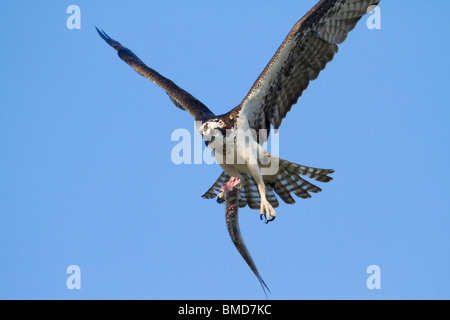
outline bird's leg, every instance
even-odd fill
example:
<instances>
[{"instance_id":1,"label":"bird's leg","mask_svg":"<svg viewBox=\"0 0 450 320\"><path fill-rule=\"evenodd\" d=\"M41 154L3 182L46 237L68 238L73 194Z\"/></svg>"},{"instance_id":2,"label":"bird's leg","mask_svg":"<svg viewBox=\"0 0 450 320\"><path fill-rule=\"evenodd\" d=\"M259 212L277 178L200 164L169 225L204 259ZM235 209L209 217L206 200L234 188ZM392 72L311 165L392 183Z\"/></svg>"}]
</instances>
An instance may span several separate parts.
<instances>
[{"instance_id":1,"label":"bird's leg","mask_svg":"<svg viewBox=\"0 0 450 320\"><path fill-rule=\"evenodd\" d=\"M265 193L265 187L264 183L260 184L259 182L258 185L258 190L260 194L261 200L260 210L261 214L261 221L264 217L267 224L268 223L276 219L276 213L274 209L271 204L267 201Z\"/></svg>"},{"instance_id":2,"label":"bird's leg","mask_svg":"<svg viewBox=\"0 0 450 320\"><path fill-rule=\"evenodd\" d=\"M261 200L260 208L261 218L265 217L266 223L273 221L276 217L276 213L274 209L268 201L267 201L264 181L259 167L257 164L253 165L249 163L248 168L251 174L256 181Z\"/></svg>"}]
</instances>

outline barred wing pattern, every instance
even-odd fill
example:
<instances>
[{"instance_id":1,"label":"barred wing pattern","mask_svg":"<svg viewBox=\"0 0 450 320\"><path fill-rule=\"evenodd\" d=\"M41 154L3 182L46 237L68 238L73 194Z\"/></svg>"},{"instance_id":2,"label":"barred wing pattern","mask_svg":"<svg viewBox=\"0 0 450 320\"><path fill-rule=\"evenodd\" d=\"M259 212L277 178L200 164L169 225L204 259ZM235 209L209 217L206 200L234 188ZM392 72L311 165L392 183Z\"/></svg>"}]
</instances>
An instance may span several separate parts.
<instances>
[{"instance_id":1,"label":"barred wing pattern","mask_svg":"<svg viewBox=\"0 0 450 320\"><path fill-rule=\"evenodd\" d=\"M232 111L240 116L243 115L247 116L251 128L256 130L263 129L270 130L270 124L277 130L292 107L298 100L311 81L317 78L319 74L334 57L338 50L338 45L344 41L348 34L367 11L370 6L378 4L380 0L321 0L293 28L272 59L257 80L241 104Z\"/></svg>"}]
</instances>

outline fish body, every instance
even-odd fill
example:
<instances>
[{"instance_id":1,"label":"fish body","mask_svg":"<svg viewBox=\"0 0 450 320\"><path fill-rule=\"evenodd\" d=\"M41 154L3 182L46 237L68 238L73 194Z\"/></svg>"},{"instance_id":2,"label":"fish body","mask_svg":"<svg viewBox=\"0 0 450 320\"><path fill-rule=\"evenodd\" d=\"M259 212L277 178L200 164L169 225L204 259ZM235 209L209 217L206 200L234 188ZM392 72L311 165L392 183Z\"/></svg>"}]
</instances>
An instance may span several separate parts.
<instances>
[{"instance_id":1,"label":"fish body","mask_svg":"<svg viewBox=\"0 0 450 320\"><path fill-rule=\"evenodd\" d=\"M225 207L226 223L229 234L235 246L243 258L247 263L259 281L267 298L267 291L270 292L270 291L259 273L250 253L247 248L244 241L240 230L238 214L239 206L239 190L241 187L240 179L238 178L232 177L229 182L225 184L221 191L220 197L225 200Z\"/></svg>"}]
</instances>

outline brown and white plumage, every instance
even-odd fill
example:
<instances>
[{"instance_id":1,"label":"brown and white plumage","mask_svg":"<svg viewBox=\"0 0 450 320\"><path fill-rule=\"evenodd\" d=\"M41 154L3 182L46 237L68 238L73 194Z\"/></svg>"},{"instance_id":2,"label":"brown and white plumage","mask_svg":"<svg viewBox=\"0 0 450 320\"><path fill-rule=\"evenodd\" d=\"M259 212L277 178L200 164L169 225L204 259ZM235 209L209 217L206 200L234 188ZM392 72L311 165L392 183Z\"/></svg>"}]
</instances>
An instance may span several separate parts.
<instances>
[{"instance_id":1,"label":"brown and white plumage","mask_svg":"<svg viewBox=\"0 0 450 320\"><path fill-rule=\"evenodd\" d=\"M229 129L233 134L239 130L257 130L257 144L262 145L266 140L271 127L278 129L288 113L308 86L334 57L338 50L338 45L344 41L349 33L371 6L378 5L380 0L320 0L293 28L240 105L223 115L217 116L201 102L169 80L144 64L134 53L106 35L103 31L97 30L102 38L117 51L121 59L134 68L137 72L163 88L177 107L187 111L198 121L202 123L199 130L208 146L214 137L212 131L227 138ZM273 208L279 205L276 194L286 203L294 203L293 194L301 198L308 198L311 194L322 190L300 176L304 176L322 182L327 182L332 179L328 176L334 170L317 169L303 166L280 159L279 172L266 176L261 173L261 164L241 166L233 164L221 165L225 171L203 197L214 198L222 186L232 176L240 177L242 185L240 207L248 204L251 209L260 207L261 213L270 218L276 216ZM266 134L259 136L259 130L266 130Z\"/></svg>"},{"instance_id":2,"label":"brown and white plumage","mask_svg":"<svg viewBox=\"0 0 450 320\"><path fill-rule=\"evenodd\" d=\"M277 130L280 126L282 121L312 80L317 78L328 62L332 60L338 51L338 45L346 39L348 34L371 6L378 5L380 0L321 0L299 21L295 25L240 105L231 112L242 114L248 114L250 125L254 130L265 129L270 130L270 124Z\"/></svg>"}]
</instances>

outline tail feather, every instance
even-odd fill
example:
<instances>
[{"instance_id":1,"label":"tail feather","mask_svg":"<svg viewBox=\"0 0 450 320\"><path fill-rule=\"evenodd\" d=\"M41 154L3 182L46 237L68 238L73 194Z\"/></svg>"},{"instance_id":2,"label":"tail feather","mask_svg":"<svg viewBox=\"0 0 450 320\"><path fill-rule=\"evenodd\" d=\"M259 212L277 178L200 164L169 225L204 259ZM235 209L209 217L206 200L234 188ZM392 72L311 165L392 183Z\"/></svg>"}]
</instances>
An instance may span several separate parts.
<instances>
[{"instance_id":1,"label":"tail feather","mask_svg":"<svg viewBox=\"0 0 450 320\"><path fill-rule=\"evenodd\" d=\"M230 177L226 172L222 172L222 173L213 185L202 197L202 198L207 199L214 199L218 194L223 185L230 179Z\"/></svg>"},{"instance_id":2,"label":"tail feather","mask_svg":"<svg viewBox=\"0 0 450 320\"><path fill-rule=\"evenodd\" d=\"M261 201L260 195L257 186L256 181L250 175L246 175L243 179L244 180L244 184L240 191L241 202L242 202L248 204L250 208L255 209L259 209ZM270 185L266 185L266 197L270 204L275 208L279 206L278 200Z\"/></svg>"},{"instance_id":3,"label":"tail feather","mask_svg":"<svg viewBox=\"0 0 450 320\"><path fill-rule=\"evenodd\" d=\"M263 176L266 189L266 198L275 209L279 204L276 194L287 204L291 204L295 203L295 199L291 195L292 193L301 198L306 199L311 197L310 193L317 193L323 190L301 177L302 176L321 182L329 182L334 178L327 176L335 171L328 169L320 169L297 164L279 158L279 170L277 174L272 176ZM241 179L242 188L240 190L240 198L239 207L244 207L247 205L253 209L259 209L261 200L258 190L256 182L252 176L248 175L244 175ZM220 191L221 187L232 178L224 171L213 185L202 197L208 199L212 199L216 197Z\"/></svg>"},{"instance_id":4,"label":"tail feather","mask_svg":"<svg viewBox=\"0 0 450 320\"><path fill-rule=\"evenodd\" d=\"M307 181L303 179L298 175L290 173L285 171L281 171L280 174L283 180L282 180L288 187L289 192L293 193L297 196L301 198L306 199L311 197L309 192L317 193L322 191L320 188Z\"/></svg>"},{"instance_id":5,"label":"tail feather","mask_svg":"<svg viewBox=\"0 0 450 320\"><path fill-rule=\"evenodd\" d=\"M279 174L277 178L277 182L275 184L275 191L280 198L286 203L289 204L293 204L295 203L295 199L291 196L290 191L287 184L286 186L283 182L283 178L281 174Z\"/></svg>"},{"instance_id":6,"label":"tail feather","mask_svg":"<svg viewBox=\"0 0 450 320\"><path fill-rule=\"evenodd\" d=\"M259 193L256 186L251 179L247 176L245 179L244 185L242 189L240 190L243 190L243 195L245 198L247 203L251 209L259 209L260 207L260 198Z\"/></svg>"},{"instance_id":7,"label":"tail feather","mask_svg":"<svg viewBox=\"0 0 450 320\"><path fill-rule=\"evenodd\" d=\"M321 182L328 182L334 179L327 175L334 173L334 170L330 169L322 169L310 167L293 163L283 159L279 159L279 163L280 169L283 169L288 172L292 174L301 175L314 180Z\"/></svg>"},{"instance_id":8,"label":"tail feather","mask_svg":"<svg viewBox=\"0 0 450 320\"><path fill-rule=\"evenodd\" d=\"M273 208L275 208L279 207L279 203L277 198L271 185L267 183L265 183L266 189L266 198ZM260 195L257 186L257 184L253 177L249 176L249 177L251 180L254 187L254 197L257 196L258 204L260 204ZM259 205L258 208L259 210Z\"/></svg>"}]
</instances>

